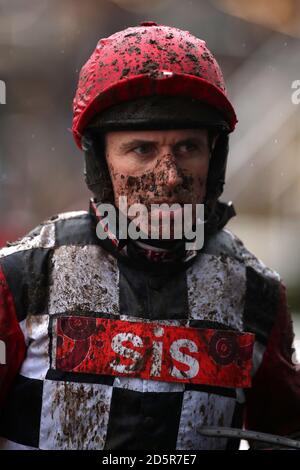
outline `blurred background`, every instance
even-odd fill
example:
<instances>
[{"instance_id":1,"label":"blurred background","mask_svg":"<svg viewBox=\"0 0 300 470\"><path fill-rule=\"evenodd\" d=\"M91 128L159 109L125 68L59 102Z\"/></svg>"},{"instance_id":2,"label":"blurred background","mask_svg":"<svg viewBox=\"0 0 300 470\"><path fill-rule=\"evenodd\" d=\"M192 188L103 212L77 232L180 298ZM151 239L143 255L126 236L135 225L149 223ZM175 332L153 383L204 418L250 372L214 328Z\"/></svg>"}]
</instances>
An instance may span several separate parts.
<instances>
[{"instance_id":1,"label":"blurred background","mask_svg":"<svg viewBox=\"0 0 300 470\"><path fill-rule=\"evenodd\" d=\"M227 82L229 95L237 111L239 123L232 137L226 188L223 199L234 201L238 216L228 225L258 257L281 274L288 288L289 303L294 313L297 338L300 339L300 264L299 234L300 230L300 104L292 103L292 83L300 79L300 2L296 0L253 0L249 2L234 0L84 0L0 0L0 78L6 85L6 104L0 104L0 244L16 239L52 215L63 211L87 209L90 194L84 183L82 154L75 145L70 131L72 119L72 102L80 69L94 49L99 39L108 36L118 30L149 20L185 29L205 40L220 64Z\"/></svg>"}]
</instances>

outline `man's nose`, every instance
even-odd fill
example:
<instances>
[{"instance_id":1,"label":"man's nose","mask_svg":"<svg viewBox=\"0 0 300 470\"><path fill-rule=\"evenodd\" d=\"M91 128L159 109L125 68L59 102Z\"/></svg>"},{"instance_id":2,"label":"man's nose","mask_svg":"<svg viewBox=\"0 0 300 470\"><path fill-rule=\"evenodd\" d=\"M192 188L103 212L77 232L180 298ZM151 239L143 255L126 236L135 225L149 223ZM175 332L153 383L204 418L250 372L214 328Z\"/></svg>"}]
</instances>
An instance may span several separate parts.
<instances>
[{"instance_id":1,"label":"man's nose","mask_svg":"<svg viewBox=\"0 0 300 470\"><path fill-rule=\"evenodd\" d=\"M164 165L163 164L164 170L164 180L166 184L170 187L174 187L180 184L182 184L182 179L181 172L178 166L178 161L177 163L176 158L172 153L168 153L163 159Z\"/></svg>"}]
</instances>

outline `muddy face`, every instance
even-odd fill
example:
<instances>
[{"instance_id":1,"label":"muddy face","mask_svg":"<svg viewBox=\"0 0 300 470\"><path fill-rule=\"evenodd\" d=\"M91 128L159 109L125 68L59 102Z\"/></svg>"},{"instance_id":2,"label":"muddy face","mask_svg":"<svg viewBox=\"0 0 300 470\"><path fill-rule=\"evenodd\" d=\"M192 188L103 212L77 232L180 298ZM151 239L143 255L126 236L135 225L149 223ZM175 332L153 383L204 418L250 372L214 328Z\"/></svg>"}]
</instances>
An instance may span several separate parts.
<instances>
[{"instance_id":1,"label":"muddy face","mask_svg":"<svg viewBox=\"0 0 300 470\"><path fill-rule=\"evenodd\" d=\"M204 201L206 190L206 182L209 166L210 152L207 129L181 129L177 130L121 131L106 133L106 156L114 191L115 204L119 208L119 196L126 196L128 207L136 203L145 204L150 214L151 204L191 204L194 210L196 204Z\"/></svg>"}]
</instances>

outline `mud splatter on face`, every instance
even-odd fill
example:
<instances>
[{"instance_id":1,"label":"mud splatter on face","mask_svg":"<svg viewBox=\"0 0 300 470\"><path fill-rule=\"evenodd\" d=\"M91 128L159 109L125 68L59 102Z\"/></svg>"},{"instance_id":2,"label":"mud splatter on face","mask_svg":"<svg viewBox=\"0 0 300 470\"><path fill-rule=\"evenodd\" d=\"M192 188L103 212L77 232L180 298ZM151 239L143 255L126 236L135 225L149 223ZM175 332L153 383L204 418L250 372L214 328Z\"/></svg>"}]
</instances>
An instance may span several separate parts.
<instances>
[{"instance_id":1,"label":"mud splatter on face","mask_svg":"<svg viewBox=\"0 0 300 470\"><path fill-rule=\"evenodd\" d=\"M151 204L165 202L170 204L175 203L185 204L194 203L198 200L202 199L200 193L204 193L205 187L205 178L198 176L196 177L177 165L172 155L167 154L158 159L153 169L137 176L123 173L118 171L116 167L110 163L109 168L113 183L115 195L115 203L117 204L119 196L126 195L128 204L139 203L143 203L149 210ZM109 155L107 155L108 162L110 160Z\"/></svg>"},{"instance_id":2,"label":"mud splatter on face","mask_svg":"<svg viewBox=\"0 0 300 470\"><path fill-rule=\"evenodd\" d=\"M204 201L206 190L206 182L209 164L209 158L210 154L208 146L201 149L196 155L190 156L188 144L181 152L175 150L181 147L181 142L186 142L187 136L191 138L193 131L171 131L130 131L129 140L125 130L122 135L117 132L113 132L113 137L106 146L106 157L114 191L115 204L118 208L120 196L126 196L128 208L134 204L143 204L150 214L152 204L160 205L164 203L170 206L174 204L191 204L195 213L195 205ZM138 152L131 150L131 142L127 151L128 143L131 137L134 141L143 142L147 141L147 144L137 145ZM125 143L126 150L124 153L118 151Z\"/></svg>"}]
</instances>

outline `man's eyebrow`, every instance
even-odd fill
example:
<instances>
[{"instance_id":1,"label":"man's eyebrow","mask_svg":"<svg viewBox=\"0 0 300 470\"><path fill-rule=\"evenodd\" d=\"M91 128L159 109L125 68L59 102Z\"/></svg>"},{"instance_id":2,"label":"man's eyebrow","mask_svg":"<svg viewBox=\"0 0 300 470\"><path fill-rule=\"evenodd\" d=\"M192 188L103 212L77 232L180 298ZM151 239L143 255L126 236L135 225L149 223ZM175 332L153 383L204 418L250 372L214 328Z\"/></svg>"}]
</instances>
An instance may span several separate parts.
<instances>
[{"instance_id":1,"label":"man's eyebrow","mask_svg":"<svg viewBox=\"0 0 300 470\"><path fill-rule=\"evenodd\" d=\"M146 144L158 144L158 142L154 140L140 139L134 139L127 142L123 142L119 147L119 151L121 152L125 152L134 147L134 146L138 146ZM192 142L193 143L197 142L198 143L203 144L205 140L203 136L196 135L194 136L190 136L179 139L173 146L177 146L181 144L186 143Z\"/></svg>"},{"instance_id":2,"label":"man's eyebrow","mask_svg":"<svg viewBox=\"0 0 300 470\"><path fill-rule=\"evenodd\" d=\"M119 147L119 151L124 152L128 150L134 146L137 146L145 144L157 144L157 141L148 140L144 139L134 139L130 141L122 143Z\"/></svg>"},{"instance_id":3,"label":"man's eyebrow","mask_svg":"<svg viewBox=\"0 0 300 470\"><path fill-rule=\"evenodd\" d=\"M205 147L206 143L206 141L204 137L200 136L190 136L185 138L184 138L177 141L174 145L175 148L177 148L184 144L192 144L197 145L201 148Z\"/></svg>"},{"instance_id":4,"label":"man's eyebrow","mask_svg":"<svg viewBox=\"0 0 300 470\"><path fill-rule=\"evenodd\" d=\"M183 138L177 141L175 145L176 145L188 142L198 142L203 143L205 140L205 138L201 136L188 136L190 137Z\"/></svg>"}]
</instances>

